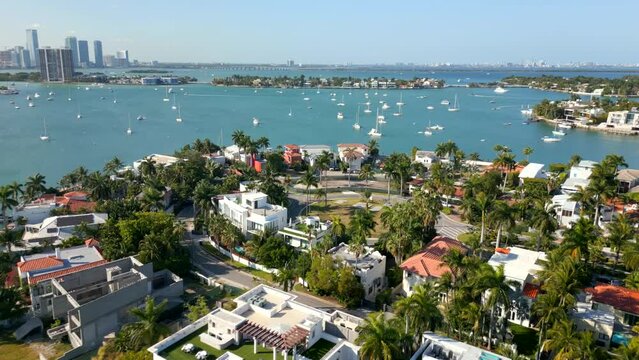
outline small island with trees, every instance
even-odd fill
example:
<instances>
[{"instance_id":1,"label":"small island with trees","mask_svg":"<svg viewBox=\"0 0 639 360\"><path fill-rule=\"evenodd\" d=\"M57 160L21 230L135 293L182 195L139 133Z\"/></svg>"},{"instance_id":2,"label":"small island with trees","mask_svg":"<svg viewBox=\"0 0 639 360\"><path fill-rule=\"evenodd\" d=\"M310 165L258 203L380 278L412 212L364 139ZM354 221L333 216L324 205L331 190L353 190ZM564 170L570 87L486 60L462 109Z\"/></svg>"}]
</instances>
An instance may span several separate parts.
<instances>
[{"instance_id":1,"label":"small island with trees","mask_svg":"<svg viewBox=\"0 0 639 360\"><path fill-rule=\"evenodd\" d=\"M235 74L231 76L223 78L215 78L211 81L211 85L220 86L253 87L258 88L302 88L306 87L313 88L319 87L324 88L363 88L394 89L398 88L407 89L442 88L446 85L443 80L430 78L418 78L416 77L411 80L393 78L377 77L370 79L363 79L349 76L347 77L335 77L325 78L301 75L292 77L288 76L282 76L270 77L264 76L242 75Z\"/></svg>"}]
</instances>

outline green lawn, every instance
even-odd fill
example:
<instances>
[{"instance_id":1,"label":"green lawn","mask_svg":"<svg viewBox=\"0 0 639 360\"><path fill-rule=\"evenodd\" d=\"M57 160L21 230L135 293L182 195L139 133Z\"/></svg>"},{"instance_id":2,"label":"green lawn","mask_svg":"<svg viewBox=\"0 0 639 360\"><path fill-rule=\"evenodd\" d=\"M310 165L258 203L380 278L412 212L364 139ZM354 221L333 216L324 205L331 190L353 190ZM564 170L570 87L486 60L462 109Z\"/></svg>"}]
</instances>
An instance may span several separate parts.
<instances>
[{"instance_id":1,"label":"green lawn","mask_svg":"<svg viewBox=\"0 0 639 360\"><path fill-rule=\"evenodd\" d=\"M537 347L538 339L538 331L533 329L527 328L516 324L510 323L509 327L513 335L513 341L517 346L518 353L524 355L534 355Z\"/></svg>"},{"instance_id":2,"label":"green lawn","mask_svg":"<svg viewBox=\"0 0 639 360\"><path fill-rule=\"evenodd\" d=\"M27 343L15 340L10 332L6 331L2 331L0 334L0 359L5 360L35 360L39 359L38 353L42 351L47 358L55 359L61 356L67 351L71 349L70 344L53 341L34 341Z\"/></svg>"},{"instance_id":3,"label":"green lawn","mask_svg":"<svg viewBox=\"0 0 639 360\"><path fill-rule=\"evenodd\" d=\"M272 353L272 348L265 348L259 345L257 354L253 354L253 344L249 343L238 346L230 346L224 350L217 350L201 342L198 335L207 329L203 327L202 331L198 331L175 344L160 354L163 357L168 360L194 360L195 352L191 353L186 353L181 350L182 346L187 343L192 343L198 350L203 349L209 354L208 360L214 360L227 351L229 351L247 360L269 360L273 359ZM278 351L277 360L283 360L283 358Z\"/></svg>"},{"instance_id":4,"label":"green lawn","mask_svg":"<svg viewBox=\"0 0 639 360\"><path fill-rule=\"evenodd\" d=\"M328 341L324 339L321 339L315 343L312 347L305 351L302 355L312 360L319 360L335 346L336 344L332 342Z\"/></svg>"}]
</instances>

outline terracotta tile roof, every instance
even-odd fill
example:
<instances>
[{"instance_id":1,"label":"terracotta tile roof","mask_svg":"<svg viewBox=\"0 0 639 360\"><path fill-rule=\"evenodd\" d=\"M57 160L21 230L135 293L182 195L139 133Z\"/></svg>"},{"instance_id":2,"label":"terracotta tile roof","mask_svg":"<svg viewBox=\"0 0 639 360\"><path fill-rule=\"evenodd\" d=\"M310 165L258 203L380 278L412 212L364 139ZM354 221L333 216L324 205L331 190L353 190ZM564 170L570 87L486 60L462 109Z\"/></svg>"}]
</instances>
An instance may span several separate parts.
<instances>
[{"instance_id":1,"label":"terracotta tile roof","mask_svg":"<svg viewBox=\"0 0 639 360\"><path fill-rule=\"evenodd\" d=\"M90 247L99 247L100 244L99 241L93 238L89 238L84 241L85 246Z\"/></svg>"},{"instance_id":2,"label":"terracotta tile roof","mask_svg":"<svg viewBox=\"0 0 639 360\"><path fill-rule=\"evenodd\" d=\"M72 192L68 192L63 195L64 197L69 199L74 198L80 198L85 199L89 197L88 193L79 191L70 191Z\"/></svg>"},{"instance_id":3,"label":"terracotta tile roof","mask_svg":"<svg viewBox=\"0 0 639 360\"><path fill-rule=\"evenodd\" d=\"M461 242L447 237L438 236L429 243L424 250L409 258L400 265L403 270L417 274L423 277L440 277L450 271L449 267L443 263L442 258L452 249L458 250L465 254L468 250Z\"/></svg>"},{"instance_id":4,"label":"terracotta tile roof","mask_svg":"<svg viewBox=\"0 0 639 360\"><path fill-rule=\"evenodd\" d=\"M80 200L69 199L67 204L66 204L71 212L74 213L81 211L87 211L92 212L95 210L97 203L88 201Z\"/></svg>"},{"instance_id":5,"label":"terracotta tile roof","mask_svg":"<svg viewBox=\"0 0 639 360\"><path fill-rule=\"evenodd\" d=\"M361 149L368 150L368 146L363 144L352 143L349 143L345 144L338 144L337 147L340 148L356 148Z\"/></svg>"},{"instance_id":6,"label":"terracotta tile roof","mask_svg":"<svg viewBox=\"0 0 639 360\"><path fill-rule=\"evenodd\" d=\"M47 256L49 257L44 257L26 261L17 263L17 266L21 272L26 272L46 269L48 268L60 266L64 264L64 261L53 256Z\"/></svg>"},{"instance_id":7,"label":"terracotta tile roof","mask_svg":"<svg viewBox=\"0 0 639 360\"><path fill-rule=\"evenodd\" d=\"M528 283L526 283L523 288L522 293L523 295L532 299L536 298L540 290L540 286L534 284Z\"/></svg>"},{"instance_id":8,"label":"terracotta tile roof","mask_svg":"<svg viewBox=\"0 0 639 360\"><path fill-rule=\"evenodd\" d=\"M102 260L94 262L74 267L63 269L45 274L29 278L29 284L35 284L40 282L46 280L59 277L77 272L99 266L108 262L107 260Z\"/></svg>"},{"instance_id":9,"label":"terracotta tile roof","mask_svg":"<svg viewBox=\"0 0 639 360\"><path fill-rule=\"evenodd\" d=\"M591 294L594 302L610 305L616 309L633 314L639 314L639 290L633 290L620 286L605 284L599 284L592 288L586 288L584 292Z\"/></svg>"}]
</instances>

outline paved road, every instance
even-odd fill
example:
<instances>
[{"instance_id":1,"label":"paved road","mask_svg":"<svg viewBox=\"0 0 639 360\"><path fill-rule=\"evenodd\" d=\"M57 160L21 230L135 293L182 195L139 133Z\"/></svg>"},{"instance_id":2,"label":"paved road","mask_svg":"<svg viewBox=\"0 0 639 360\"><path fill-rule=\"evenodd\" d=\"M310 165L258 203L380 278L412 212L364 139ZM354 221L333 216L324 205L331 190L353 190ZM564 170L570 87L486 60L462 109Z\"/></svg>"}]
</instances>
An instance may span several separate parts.
<instances>
[{"instance_id":1,"label":"paved road","mask_svg":"<svg viewBox=\"0 0 639 360\"><path fill-rule=\"evenodd\" d=\"M435 227L438 234L449 237L455 239L461 234L471 231L472 227L471 225L461 222L455 220L442 213L439 217L437 223Z\"/></svg>"}]
</instances>

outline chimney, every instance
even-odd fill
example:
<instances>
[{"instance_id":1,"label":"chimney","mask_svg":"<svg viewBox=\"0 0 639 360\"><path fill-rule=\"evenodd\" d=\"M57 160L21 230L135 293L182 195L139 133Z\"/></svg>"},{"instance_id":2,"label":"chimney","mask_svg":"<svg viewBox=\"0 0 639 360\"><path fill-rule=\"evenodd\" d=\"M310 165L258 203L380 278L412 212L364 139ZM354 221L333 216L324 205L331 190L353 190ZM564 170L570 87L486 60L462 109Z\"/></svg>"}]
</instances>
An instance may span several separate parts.
<instances>
[{"instance_id":1,"label":"chimney","mask_svg":"<svg viewBox=\"0 0 639 360\"><path fill-rule=\"evenodd\" d=\"M62 258L61 255L61 249L59 248L55 248L55 256L57 259L61 259Z\"/></svg>"}]
</instances>

